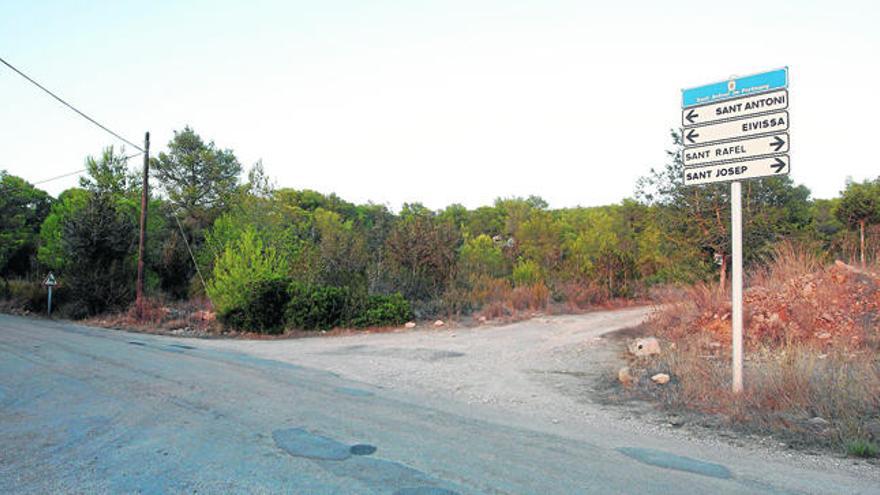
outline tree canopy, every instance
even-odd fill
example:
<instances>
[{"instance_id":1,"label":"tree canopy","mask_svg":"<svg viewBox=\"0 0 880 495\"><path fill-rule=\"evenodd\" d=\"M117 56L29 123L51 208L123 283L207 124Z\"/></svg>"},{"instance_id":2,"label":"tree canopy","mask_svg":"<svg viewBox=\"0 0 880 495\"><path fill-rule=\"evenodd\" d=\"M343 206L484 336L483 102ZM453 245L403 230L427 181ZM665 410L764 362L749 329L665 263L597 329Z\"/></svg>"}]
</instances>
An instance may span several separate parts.
<instances>
[{"instance_id":1,"label":"tree canopy","mask_svg":"<svg viewBox=\"0 0 880 495\"><path fill-rule=\"evenodd\" d=\"M153 173L172 204L179 208L189 217L198 217L226 205L237 189L239 176L243 169L231 150L217 148L213 141L206 143L191 127L185 127L183 131L175 131L173 139L168 143L168 151L159 153L152 163Z\"/></svg>"},{"instance_id":2,"label":"tree canopy","mask_svg":"<svg viewBox=\"0 0 880 495\"><path fill-rule=\"evenodd\" d=\"M47 193L36 188L22 178L10 175L4 171L0 171L0 276L6 277L11 274L23 275L29 271L34 258L41 224L48 214L51 204L51 198Z\"/></svg>"}]
</instances>

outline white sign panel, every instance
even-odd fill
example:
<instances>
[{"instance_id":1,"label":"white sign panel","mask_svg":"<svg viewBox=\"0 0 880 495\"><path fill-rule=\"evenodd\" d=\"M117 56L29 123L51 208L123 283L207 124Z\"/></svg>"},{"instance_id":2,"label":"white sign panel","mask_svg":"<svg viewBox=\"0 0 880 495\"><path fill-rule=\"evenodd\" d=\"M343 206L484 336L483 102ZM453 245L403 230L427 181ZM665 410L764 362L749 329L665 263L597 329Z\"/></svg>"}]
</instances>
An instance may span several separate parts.
<instances>
[{"instance_id":1,"label":"white sign panel","mask_svg":"<svg viewBox=\"0 0 880 495\"><path fill-rule=\"evenodd\" d=\"M788 156L781 156L756 159L733 163L719 164L687 169L684 171L685 185L694 185L743 180L772 176L780 176L788 174L790 169L790 160Z\"/></svg>"},{"instance_id":2,"label":"white sign panel","mask_svg":"<svg viewBox=\"0 0 880 495\"><path fill-rule=\"evenodd\" d=\"M687 127L740 118L765 113L784 110L788 108L788 91L783 89L776 91L714 103L706 105L682 109L682 125Z\"/></svg>"},{"instance_id":3,"label":"white sign panel","mask_svg":"<svg viewBox=\"0 0 880 495\"><path fill-rule=\"evenodd\" d=\"M722 141L740 139L747 137L784 131L788 130L789 122L788 112L784 111L765 115L745 118L733 121L717 123L683 130L683 138L684 146L688 147Z\"/></svg>"},{"instance_id":4,"label":"white sign panel","mask_svg":"<svg viewBox=\"0 0 880 495\"><path fill-rule=\"evenodd\" d=\"M737 141L726 142L684 149L682 153L682 159L685 167L691 167L705 165L718 162L734 161L781 153L787 153L789 149L789 137L787 133L780 133Z\"/></svg>"}]
</instances>

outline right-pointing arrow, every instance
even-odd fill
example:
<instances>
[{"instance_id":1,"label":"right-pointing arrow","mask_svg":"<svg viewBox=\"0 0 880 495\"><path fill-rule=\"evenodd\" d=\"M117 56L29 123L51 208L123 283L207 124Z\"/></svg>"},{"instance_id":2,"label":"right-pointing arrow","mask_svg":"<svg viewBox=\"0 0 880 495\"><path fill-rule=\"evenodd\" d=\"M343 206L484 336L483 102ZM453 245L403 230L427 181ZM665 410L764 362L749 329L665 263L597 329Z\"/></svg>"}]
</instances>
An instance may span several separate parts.
<instances>
[{"instance_id":1,"label":"right-pointing arrow","mask_svg":"<svg viewBox=\"0 0 880 495\"><path fill-rule=\"evenodd\" d=\"M774 151L779 152L786 143L780 136L776 136L774 140L770 145L770 146L775 148Z\"/></svg>"},{"instance_id":2,"label":"right-pointing arrow","mask_svg":"<svg viewBox=\"0 0 880 495\"><path fill-rule=\"evenodd\" d=\"M685 137L691 144L695 143L695 138L699 137L699 136L698 132L697 134L694 129L690 129L687 133Z\"/></svg>"},{"instance_id":3,"label":"right-pointing arrow","mask_svg":"<svg viewBox=\"0 0 880 495\"><path fill-rule=\"evenodd\" d=\"M786 167L786 163L782 160L779 158L775 158L775 163L771 164L770 166L774 169L775 173L779 173Z\"/></svg>"}]
</instances>

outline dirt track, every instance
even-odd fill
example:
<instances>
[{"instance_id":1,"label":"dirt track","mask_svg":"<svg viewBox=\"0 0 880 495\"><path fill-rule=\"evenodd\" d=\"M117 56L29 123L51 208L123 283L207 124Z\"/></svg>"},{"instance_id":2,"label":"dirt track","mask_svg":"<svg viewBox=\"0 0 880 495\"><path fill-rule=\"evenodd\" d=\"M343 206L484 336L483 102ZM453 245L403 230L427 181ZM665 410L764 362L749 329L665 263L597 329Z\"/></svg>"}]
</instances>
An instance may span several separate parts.
<instances>
[{"instance_id":1,"label":"dirt track","mask_svg":"<svg viewBox=\"0 0 880 495\"><path fill-rule=\"evenodd\" d=\"M615 311L605 311L581 315L542 317L505 326L485 326L473 328L427 328L380 334L366 334L337 337L266 341L221 340L204 342L210 346L247 352L260 357L285 361L335 372L345 377L384 387L432 395L470 404L489 404L530 414L546 415L552 421L569 415L582 416L589 413L570 388L584 385L585 377L608 371L609 346L603 344L605 334L637 325L651 309L641 307Z\"/></svg>"},{"instance_id":2,"label":"dirt track","mask_svg":"<svg viewBox=\"0 0 880 495\"><path fill-rule=\"evenodd\" d=\"M630 404L625 407L607 405L596 399L595 389L600 381L610 379L621 362L620 356L630 329L639 325L652 310L649 306L576 315L545 316L508 325L465 328L423 326L417 329L377 334L361 334L333 337L266 341L220 340L205 341L206 346L244 352L257 356L331 371L343 377L383 388L466 406L503 415L509 412L531 418L535 424L570 433L582 427L598 427L625 435L637 434L655 437L662 442L691 443L710 449L726 447L746 450L750 456L777 460L781 458L807 469L817 466L852 471L858 475L880 479L880 474L874 466L840 457L799 453L769 438L754 437L742 438L728 433L670 426L667 415L646 404Z\"/></svg>"}]
</instances>

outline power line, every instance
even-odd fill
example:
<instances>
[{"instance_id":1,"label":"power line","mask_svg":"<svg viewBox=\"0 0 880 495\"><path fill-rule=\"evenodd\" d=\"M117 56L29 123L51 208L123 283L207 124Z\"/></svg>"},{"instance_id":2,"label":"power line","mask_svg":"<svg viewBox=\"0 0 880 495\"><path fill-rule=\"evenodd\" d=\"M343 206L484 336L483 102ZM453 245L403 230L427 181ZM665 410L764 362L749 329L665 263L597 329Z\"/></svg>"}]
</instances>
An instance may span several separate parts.
<instances>
[{"instance_id":1,"label":"power line","mask_svg":"<svg viewBox=\"0 0 880 495\"><path fill-rule=\"evenodd\" d=\"M59 179L71 176L80 174L86 171L86 169L83 169L64 174L32 183L33 186L53 181Z\"/></svg>"},{"instance_id":2,"label":"power line","mask_svg":"<svg viewBox=\"0 0 880 495\"><path fill-rule=\"evenodd\" d=\"M136 149L142 152L144 151L141 147L126 139L76 108L49 90L15 67L1 57L0 56L0 61L15 72L70 109L100 128L106 132Z\"/></svg>"},{"instance_id":3,"label":"power line","mask_svg":"<svg viewBox=\"0 0 880 495\"><path fill-rule=\"evenodd\" d=\"M53 181L59 179L71 176L80 174L87 171L87 169L82 169L56 176L38 181L30 183L30 185L34 186ZM129 159L139 156L143 154L142 151L134 154L126 156L121 158L121 160L126 161Z\"/></svg>"},{"instance_id":4,"label":"power line","mask_svg":"<svg viewBox=\"0 0 880 495\"><path fill-rule=\"evenodd\" d=\"M176 212L172 212L172 216L173 215L180 230L182 238L193 262L198 276L204 289L206 294L208 291L204 277L203 277L200 269L193 252L188 241L182 225Z\"/></svg>"}]
</instances>

